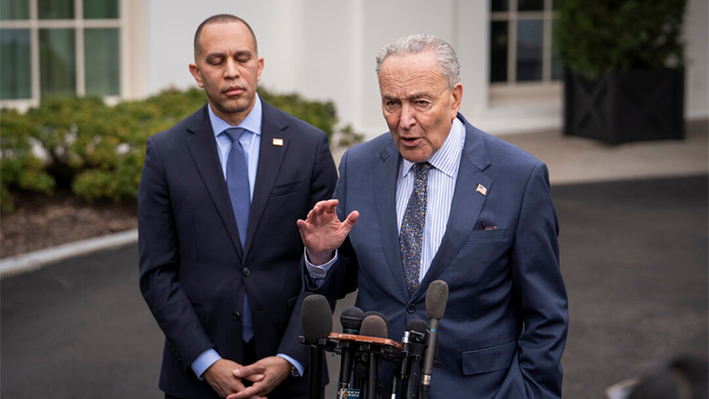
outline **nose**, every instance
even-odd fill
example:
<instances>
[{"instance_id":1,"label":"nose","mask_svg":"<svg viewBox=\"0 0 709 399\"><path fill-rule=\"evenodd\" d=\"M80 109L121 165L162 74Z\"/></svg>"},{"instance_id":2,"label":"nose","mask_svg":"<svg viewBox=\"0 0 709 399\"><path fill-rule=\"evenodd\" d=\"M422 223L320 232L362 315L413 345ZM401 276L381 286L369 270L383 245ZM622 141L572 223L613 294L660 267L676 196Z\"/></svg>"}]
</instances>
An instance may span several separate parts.
<instances>
[{"instance_id":1,"label":"nose","mask_svg":"<svg viewBox=\"0 0 709 399\"><path fill-rule=\"evenodd\" d=\"M230 58L226 60L225 66L224 75L226 79L233 79L238 77L239 76L239 72L236 61Z\"/></svg>"},{"instance_id":2,"label":"nose","mask_svg":"<svg viewBox=\"0 0 709 399\"><path fill-rule=\"evenodd\" d=\"M400 128L408 130L416 124L415 111L413 107L407 103L403 103L401 109L401 113L399 121Z\"/></svg>"}]
</instances>

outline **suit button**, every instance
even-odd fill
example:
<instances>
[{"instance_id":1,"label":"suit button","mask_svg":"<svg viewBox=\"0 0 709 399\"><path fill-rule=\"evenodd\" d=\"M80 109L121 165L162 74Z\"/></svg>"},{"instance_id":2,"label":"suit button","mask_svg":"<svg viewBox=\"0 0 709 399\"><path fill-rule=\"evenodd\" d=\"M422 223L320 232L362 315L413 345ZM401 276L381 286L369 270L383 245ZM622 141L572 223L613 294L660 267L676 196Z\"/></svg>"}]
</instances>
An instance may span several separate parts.
<instances>
[{"instance_id":1,"label":"suit button","mask_svg":"<svg viewBox=\"0 0 709 399\"><path fill-rule=\"evenodd\" d=\"M410 314L414 314L416 311L416 307L413 305L409 305L407 308L407 312Z\"/></svg>"},{"instance_id":2,"label":"suit button","mask_svg":"<svg viewBox=\"0 0 709 399\"><path fill-rule=\"evenodd\" d=\"M241 318L241 314L238 312L236 311L232 313L232 319L235 321L239 321Z\"/></svg>"},{"instance_id":3,"label":"suit button","mask_svg":"<svg viewBox=\"0 0 709 399\"><path fill-rule=\"evenodd\" d=\"M250 274L250 269L246 267L242 269L242 272L245 277L248 277Z\"/></svg>"}]
</instances>

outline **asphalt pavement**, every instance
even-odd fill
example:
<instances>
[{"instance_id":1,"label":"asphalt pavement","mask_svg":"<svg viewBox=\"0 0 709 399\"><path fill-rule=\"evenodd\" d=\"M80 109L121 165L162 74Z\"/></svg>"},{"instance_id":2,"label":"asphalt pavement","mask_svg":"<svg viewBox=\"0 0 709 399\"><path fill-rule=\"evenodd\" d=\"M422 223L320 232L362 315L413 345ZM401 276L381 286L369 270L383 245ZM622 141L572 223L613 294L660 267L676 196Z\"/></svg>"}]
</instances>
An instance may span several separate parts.
<instances>
[{"instance_id":1,"label":"asphalt pavement","mask_svg":"<svg viewBox=\"0 0 709 399\"><path fill-rule=\"evenodd\" d=\"M563 390L565 399L601 399L606 386L652 371L679 353L708 354L708 259L709 226L707 209L708 177L703 175L692 177L555 186L552 191L560 222L561 262L570 302L570 326L567 346L562 360L565 372ZM66 260L26 273L5 277L0 282L0 397L7 399L48 397L65 398L162 398L157 386L163 338L139 292L137 244L98 252ZM351 296L340 302L335 318L339 317L339 310L351 304Z\"/></svg>"}]
</instances>

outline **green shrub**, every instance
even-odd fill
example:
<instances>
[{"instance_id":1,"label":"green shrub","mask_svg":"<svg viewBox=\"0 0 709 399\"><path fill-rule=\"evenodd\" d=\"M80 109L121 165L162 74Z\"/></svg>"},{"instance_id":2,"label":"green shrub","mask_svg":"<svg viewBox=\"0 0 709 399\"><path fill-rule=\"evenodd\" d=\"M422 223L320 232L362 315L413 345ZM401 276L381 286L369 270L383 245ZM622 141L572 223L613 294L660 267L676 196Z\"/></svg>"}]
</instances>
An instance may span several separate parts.
<instances>
[{"instance_id":1,"label":"green shrub","mask_svg":"<svg viewBox=\"0 0 709 399\"><path fill-rule=\"evenodd\" d=\"M184 91L170 89L141 101L124 102L109 107L99 98L86 98L68 97L43 99L39 107L22 114L4 109L0 115L0 143L2 147L0 194L3 211L13 210L12 193L20 190L50 193L57 187L70 187L74 194L89 201L104 199L115 201L135 200L144 159L146 138L157 132L168 129L206 104L206 96L203 90L195 88ZM362 140L362 136L355 133L349 125L339 130L333 102L308 101L296 94L277 95L259 88L260 95L271 104L325 131L332 142L335 135L339 144L351 145ZM45 160L35 156L32 151L32 143L46 154Z\"/></svg>"},{"instance_id":2,"label":"green shrub","mask_svg":"<svg viewBox=\"0 0 709 399\"><path fill-rule=\"evenodd\" d=\"M564 63L572 70L590 79L616 71L626 71L636 69L653 69L665 67L679 67L684 65L684 44L681 40L681 32L686 0L565 0L560 2L559 20L555 35L555 40Z\"/></svg>"},{"instance_id":3,"label":"green shrub","mask_svg":"<svg viewBox=\"0 0 709 399\"><path fill-rule=\"evenodd\" d=\"M31 121L27 116L20 114L14 110L5 110L0 110L0 208L4 211L10 211L14 209L14 205L12 193L18 190L41 192L52 194L55 187L55 179L45 171L45 163L32 152L32 142L38 137L39 126Z\"/></svg>"}]
</instances>

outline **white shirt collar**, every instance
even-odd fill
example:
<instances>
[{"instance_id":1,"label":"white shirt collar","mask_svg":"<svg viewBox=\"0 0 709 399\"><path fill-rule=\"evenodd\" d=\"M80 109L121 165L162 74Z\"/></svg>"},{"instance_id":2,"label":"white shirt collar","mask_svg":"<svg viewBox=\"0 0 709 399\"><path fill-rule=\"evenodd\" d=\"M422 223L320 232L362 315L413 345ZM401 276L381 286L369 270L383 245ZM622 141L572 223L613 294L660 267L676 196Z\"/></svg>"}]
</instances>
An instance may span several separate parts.
<instances>
[{"instance_id":1,"label":"white shirt collar","mask_svg":"<svg viewBox=\"0 0 709 399\"><path fill-rule=\"evenodd\" d=\"M439 150L432 154L427 161L434 167L450 177L454 177L457 172L458 165L462 151L464 140L464 126L458 118L454 118L451 129L446 139ZM414 164L403 158L400 179L407 175Z\"/></svg>"}]
</instances>

